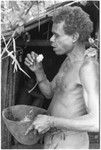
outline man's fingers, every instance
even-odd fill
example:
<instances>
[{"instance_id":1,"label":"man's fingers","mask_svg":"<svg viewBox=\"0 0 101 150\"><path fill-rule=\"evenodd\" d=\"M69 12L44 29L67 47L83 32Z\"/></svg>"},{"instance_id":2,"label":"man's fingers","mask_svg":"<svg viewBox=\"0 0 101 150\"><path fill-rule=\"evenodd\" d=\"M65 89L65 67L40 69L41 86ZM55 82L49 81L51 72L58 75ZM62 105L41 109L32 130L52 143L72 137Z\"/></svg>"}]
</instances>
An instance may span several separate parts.
<instances>
[{"instance_id":1,"label":"man's fingers","mask_svg":"<svg viewBox=\"0 0 101 150\"><path fill-rule=\"evenodd\" d=\"M35 136L38 132L36 129L35 129L33 132Z\"/></svg>"},{"instance_id":2,"label":"man's fingers","mask_svg":"<svg viewBox=\"0 0 101 150\"><path fill-rule=\"evenodd\" d=\"M24 64L29 67L30 67L30 64L28 62L24 61Z\"/></svg>"},{"instance_id":3,"label":"man's fingers","mask_svg":"<svg viewBox=\"0 0 101 150\"><path fill-rule=\"evenodd\" d=\"M42 129L39 128L38 131L38 133L42 133L43 132Z\"/></svg>"},{"instance_id":4,"label":"man's fingers","mask_svg":"<svg viewBox=\"0 0 101 150\"><path fill-rule=\"evenodd\" d=\"M26 63L30 65L29 66L34 64L26 57L25 60Z\"/></svg>"},{"instance_id":5,"label":"man's fingers","mask_svg":"<svg viewBox=\"0 0 101 150\"><path fill-rule=\"evenodd\" d=\"M33 59L37 59L36 58L38 55L34 52L32 50L31 55L31 56Z\"/></svg>"},{"instance_id":6,"label":"man's fingers","mask_svg":"<svg viewBox=\"0 0 101 150\"><path fill-rule=\"evenodd\" d=\"M49 129L50 128L44 129L39 128L38 131L39 134L43 134L47 132Z\"/></svg>"},{"instance_id":7,"label":"man's fingers","mask_svg":"<svg viewBox=\"0 0 101 150\"><path fill-rule=\"evenodd\" d=\"M25 133L26 136L34 127L33 123L27 130Z\"/></svg>"},{"instance_id":8,"label":"man's fingers","mask_svg":"<svg viewBox=\"0 0 101 150\"><path fill-rule=\"evenodd\" d=\"M29 131L28 129L25 133L26 136L29 132Z\"/></svg>"},{"instance_id":9,"label":"man's fingers","mask_svg":"<svg viewBox=\"0 0 101 150\"><path fill-rule=\"evenodd\" d=\"M30 54L27 54L27 57L29 60L30 61L33 63L34 61Z\"/></svg>"}]
</instances>

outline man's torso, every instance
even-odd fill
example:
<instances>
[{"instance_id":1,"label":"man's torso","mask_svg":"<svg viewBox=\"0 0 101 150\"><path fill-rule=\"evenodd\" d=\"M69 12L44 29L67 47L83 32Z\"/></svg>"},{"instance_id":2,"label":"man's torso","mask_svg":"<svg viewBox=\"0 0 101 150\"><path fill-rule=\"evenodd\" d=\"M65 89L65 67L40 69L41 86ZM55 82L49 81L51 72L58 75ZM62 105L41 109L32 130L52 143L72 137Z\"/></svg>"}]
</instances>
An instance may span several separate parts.
<instances>
[{"instance_id":1,"label":"man's torso","mask_svg":"<svg viewBox=\"0 0 101 150\"><path fill-rule=\"evenodd\" d=\"M81 116L85 114L86 114L86 107L84 99L83 90L81 83L80 84L79 71L80 70L82 63L83 65L83 61L81 61L75 62L70 64L68 60L66 59L63 63L55 79L54 95L48 110L51 115L54 116L58 117L71 118Z\"/></svg>"}]
</instances>

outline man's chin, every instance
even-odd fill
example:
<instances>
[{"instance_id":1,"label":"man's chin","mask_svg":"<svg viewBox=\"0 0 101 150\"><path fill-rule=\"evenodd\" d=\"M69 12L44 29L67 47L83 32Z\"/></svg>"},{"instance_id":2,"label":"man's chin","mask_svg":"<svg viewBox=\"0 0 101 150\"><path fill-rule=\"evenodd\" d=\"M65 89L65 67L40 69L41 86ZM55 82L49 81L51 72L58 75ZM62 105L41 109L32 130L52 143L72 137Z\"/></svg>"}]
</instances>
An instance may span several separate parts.
<instances>
[{"instance_id":1,"label":"man's chin","mask_svg":"<svg viewBox=\"0 0 101 150\"><path fill-rule=\"evenodd\" d=\"M59 49L55 47L53 47L53 51L56 53L59 52Z\"/></svg>"},{"instance_id":2,"label":"man's chin","mask_svg":"<svg viewBox=\"0 0 101 150\"><path fill-rule=\"evenodd\" d=\"M56 55L61 55L61 50L57 49L59 48L54 47L53 50L54 51Z\"/></svg>"},{"instance_id":3,"label":"man's chin","mask_svg":"<svg viewBox=\"0 0 101 150\"><path fill-rule=\"evenodd\" d=\"M56 51L54 51L56 55L62 55L62 53L58 50Z\"/></svg>"}]
</instances>

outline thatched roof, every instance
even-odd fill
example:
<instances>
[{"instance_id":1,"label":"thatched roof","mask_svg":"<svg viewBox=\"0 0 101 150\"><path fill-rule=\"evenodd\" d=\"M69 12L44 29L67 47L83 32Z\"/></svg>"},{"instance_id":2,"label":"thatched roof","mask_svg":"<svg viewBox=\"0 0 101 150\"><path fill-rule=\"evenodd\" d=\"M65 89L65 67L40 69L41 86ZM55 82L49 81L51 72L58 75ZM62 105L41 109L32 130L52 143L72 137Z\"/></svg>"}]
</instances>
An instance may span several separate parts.
<instances>
[{"instance_id":1,"label":"thatched roof","mask_svg":"<svg viewBox=\"0 0 101 150\"><path fill-rule=\"evenodd\" d=\"M59 8L69 4L71 5L73 3L78 2L77 0L73 1L63 0L43 0L25 1L7 1L3 0L5 1L1 1L1 31L4 36L8 36L12 35L13 31L19 27L23 27L24 28L20 28L20 32L22 30L27 31L39 25L40 27L40 24L46 22L44 21L48 21L50 16L52 16L55 10Z\"/></svg>"}]
</instances>

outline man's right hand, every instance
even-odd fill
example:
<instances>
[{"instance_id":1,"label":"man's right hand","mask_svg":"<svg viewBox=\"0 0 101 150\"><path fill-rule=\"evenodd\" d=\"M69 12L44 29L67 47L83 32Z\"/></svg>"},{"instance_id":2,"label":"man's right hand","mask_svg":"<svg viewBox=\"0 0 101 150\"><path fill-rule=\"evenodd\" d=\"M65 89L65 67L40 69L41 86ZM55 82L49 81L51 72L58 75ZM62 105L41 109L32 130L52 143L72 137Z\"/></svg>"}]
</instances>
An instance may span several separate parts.
<instances>
[{"instance_id":1,"label":"man's right hand","mask_svg":"<svg viewBox=\"0 0 101 150\"><path fill-rule=\"evenodd\" d=\"M26 66L28 66L30 70L35 72L40 69L42 68L42 62L38 62L36 58L38 57L38 53L37 55L36 53L32 51L30 54L27 54L27 57L26 57L24 62Z\"/></svg>"}]
</instances>

